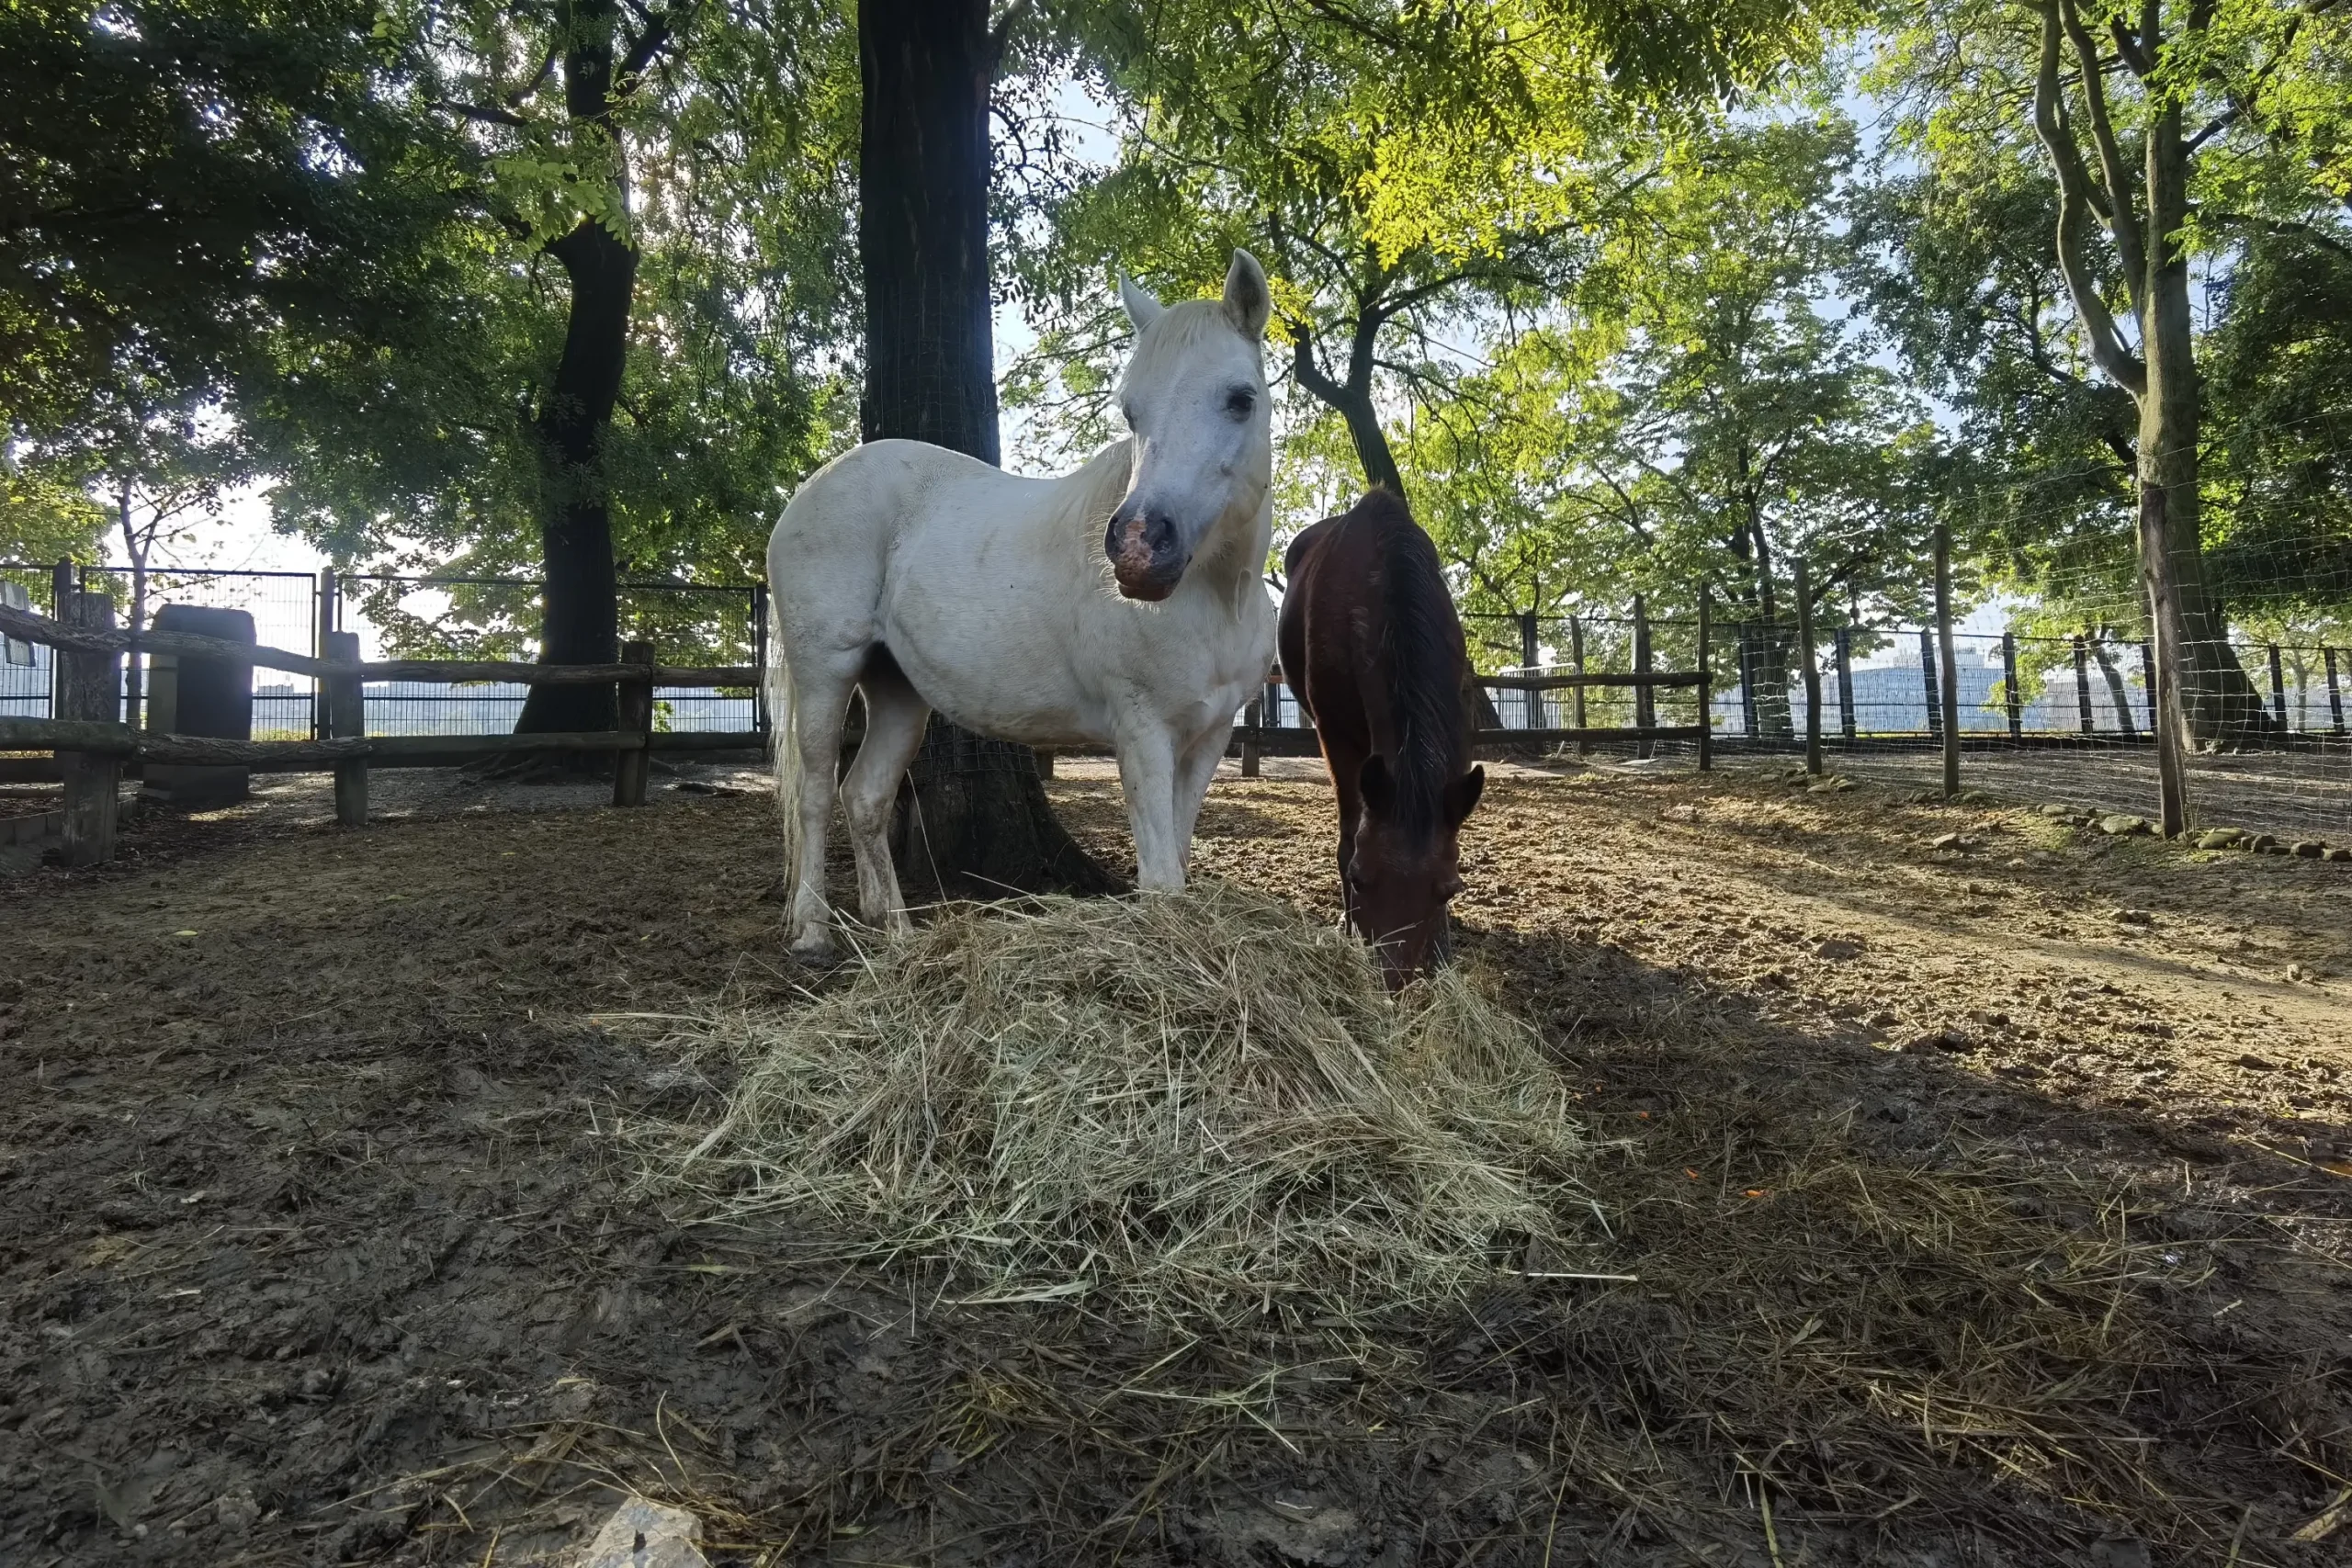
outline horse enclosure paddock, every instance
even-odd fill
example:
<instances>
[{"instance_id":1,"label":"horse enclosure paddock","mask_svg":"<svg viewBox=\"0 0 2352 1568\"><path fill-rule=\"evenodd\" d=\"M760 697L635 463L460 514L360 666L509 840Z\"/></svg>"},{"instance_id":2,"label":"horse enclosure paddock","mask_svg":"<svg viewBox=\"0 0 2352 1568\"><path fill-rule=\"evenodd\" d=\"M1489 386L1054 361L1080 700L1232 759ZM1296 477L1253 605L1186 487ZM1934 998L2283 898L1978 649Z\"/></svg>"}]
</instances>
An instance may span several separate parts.
<instances>
[{"instance_id":1,"label":"horse enclosure paddock","mask_svg":"<svg viewBox=\"0 0 2352 1568\"><path fill-rule=\"evenodd\" d=\"M1243 1562L1602 1564L1820 1563L2227 1562L2319 1568L2341 1560L2336 1528L2352 1213L2352 951L2344 867L2108 837L2016 807L1919 802L1907 787L1815 793L1765 767L1501 762L1465 832L1459 947L1467 970L1537 1031L1592 1145L1593 1255L1527 1260L1459 1310L1331 1326L1272 1318L1199 1336L1154 1336L1089 1297L975 1303L905 1271L814 1260L805 1227L721 1223L649 1190L636 1135L655 1124L716 1127L737 1077L726 1058L665 1048L668 1016L785 1015L842 982L786 961L763 776L695 764L624 812L593 782L503 792L421 768L381 781L398 831L339 831L324 777L270 776L248 807L126 821L114 863L0 882L0 1061L18 1092L0 1145L1 1561L563 1563L621 1483L697 1511L715 1562L978 1562L1024 1547L1044 1562ZM1194 868L1336 919L1330 794L1313 763L1269 758L1258 781L1224 768L1204 810ZM1081 759L1045 787L1089 851L1118 865L1125 833L1111 766Z\"/></svg>"}]
</instances>

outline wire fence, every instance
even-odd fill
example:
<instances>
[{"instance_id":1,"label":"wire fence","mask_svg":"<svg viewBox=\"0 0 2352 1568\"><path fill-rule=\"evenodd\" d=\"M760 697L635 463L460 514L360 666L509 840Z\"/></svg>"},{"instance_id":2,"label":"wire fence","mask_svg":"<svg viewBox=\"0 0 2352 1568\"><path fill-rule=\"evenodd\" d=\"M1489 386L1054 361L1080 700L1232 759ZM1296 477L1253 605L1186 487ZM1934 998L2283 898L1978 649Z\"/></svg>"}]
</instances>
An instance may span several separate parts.
<instances>
[{"instance_id":1,"label":"wire fence","mask_svg":"<svg viewBox=\"0 0 2352 1568\"><path fill-rule=\"evenodd\" d=\"M2155 660L2148 643L2115 630L2132 622L2122 613L2071 635L1953 633L1953 708L1973 784L2019 796L2146 813L2157 798L2149 698ZM2241 744L2208 745L2189 751L2190 807L2198 822L2352 836L2352 647L2326 640L2256 638L2238 634L2200 650L2201 664L2238 682ZM318 652L322 629L361 630L365 646L391 657L534 658L542 586L536 579L171 570L148 574L144 619L169 604L243 609L262 643ZM1942 719L1940 649L1933 627L1848 626L1823 628L1815 643L1822 747L1847 769L1926 782L1938 765ZM1464 615L1476 661L1490 674L1623 674L1696 669L1698 624L1693 615L1598 613L1564 616ZM1784 621L1715 620L1709 631L1711 743L1726 755L1795 752L1810 729L1797 629ZM650 637L663 662L759 665L765 656L764 592L757 586L629 581L619 592L623 635ZM1531 692L1487 687L1480 726L1530 731L1696 727L1701 698L1691 687ZM373 735L492 734L511 730L528 694L521 685L375 682L367 687L367 732ZM757 691L662 689L655 693L657 729L760 735L765 720ZM263 671L254 692L256 739L317 735L321 715L315 682ZM15 644L0 651L0 716L47 717L56 680L49 649ZM53 615L57 575L49 565L0 562L0 594ZM128 568L75 568L69 585L109 595L127 622L134 586ZM1690 741L1634 742L1577 741L1584 753L1688 754ZM1264 694L1264 723L1303 728L1296 697L1276 682ZM123 716L144 723L144 661L126 661Z\"/></svg>"}]
</instances>

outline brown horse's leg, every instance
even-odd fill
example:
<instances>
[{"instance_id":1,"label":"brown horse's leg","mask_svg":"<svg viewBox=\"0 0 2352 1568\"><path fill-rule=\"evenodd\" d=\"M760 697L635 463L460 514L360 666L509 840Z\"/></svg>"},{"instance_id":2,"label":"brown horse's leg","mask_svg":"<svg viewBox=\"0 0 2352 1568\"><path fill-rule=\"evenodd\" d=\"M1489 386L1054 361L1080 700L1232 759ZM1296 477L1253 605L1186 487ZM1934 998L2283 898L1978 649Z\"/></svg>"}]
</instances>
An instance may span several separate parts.
<instances>
[{"instance_id":1,"label":"brown horse's leg","mask_svg":"<svg viewBox=\"0 0 2352 1568\"><path fill-rule=\"evenodd\" d=\"M1361 805L1359 783L1363 759L1351 754L1345 747L1336 748L1327 737L1324 747L1325 758L1337 796L1340 829L1337 861L1342 913L1341 929L1349 929L1352 922L1352 904L1349 877Z\"/></svg>"}]
</instances>

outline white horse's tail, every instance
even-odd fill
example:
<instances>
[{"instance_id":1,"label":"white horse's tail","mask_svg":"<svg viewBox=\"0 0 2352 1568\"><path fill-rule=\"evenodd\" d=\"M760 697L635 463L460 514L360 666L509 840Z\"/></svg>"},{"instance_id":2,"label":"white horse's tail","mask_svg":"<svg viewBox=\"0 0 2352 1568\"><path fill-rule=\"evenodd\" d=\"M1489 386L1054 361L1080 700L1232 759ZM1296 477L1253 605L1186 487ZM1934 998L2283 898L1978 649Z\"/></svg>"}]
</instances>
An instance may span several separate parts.
<instances>
[{"instance_id":1,"label":"white horse's tail","mask_svg":"<svg viewBox=\"0 0 2352 1568\"><path fill-rule=\"evenodd\" d=\"M800 750L794 714L792 676L786 655L778 597L772 591L769 596L770 619L766 667L763 672L770 724L770 760L775 782L775 798L783 819L785 840L785 872L787 898L797 892L798 876L799 830Z\"/></svg>"}]
</instances>

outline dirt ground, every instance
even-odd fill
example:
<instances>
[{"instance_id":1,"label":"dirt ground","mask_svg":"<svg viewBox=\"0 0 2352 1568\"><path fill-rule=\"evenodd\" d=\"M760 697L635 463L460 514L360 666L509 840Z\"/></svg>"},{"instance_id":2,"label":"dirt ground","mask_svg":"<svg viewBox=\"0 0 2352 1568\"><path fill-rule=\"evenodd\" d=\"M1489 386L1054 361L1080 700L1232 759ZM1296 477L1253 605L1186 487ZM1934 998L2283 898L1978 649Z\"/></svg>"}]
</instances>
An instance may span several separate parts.
<instances>
[{"instance_id":1,"label":"dirt ground","mask_svg":"<svg viewBox=\"0 0 2352 1568\"><path fill-rule=\"evenodd\" d=\"M560 1562L626 1485L695 1507L717 1562L1968 1564L2336 1563L2352 1539L2352 867L2102 838L2018 806L1950 807L1873 784L1815 795L1770 772L1499 768L1467 834L1460 949L1590 1087L1578 1109L1609 1154L1611 1280L1531 1280L1444 1318L1161 1343L1080 1303L972 1308L935 1299L920 1277L809 1269L789 1235L716 1228L645 1180L637 1129L710 1120L724 1089L662 1055L659 1016L719 1005L785 1006L823 980L782 954L771 807L755 774L703 767L667 778L645 811L601 808L595 785L487 795L444 774L382 775L383 821L336 830L323 779L273 781L255 806L196 818L140 815L115 866L0 879L0 1070L15 1089L0 1134L0 1564ZM1337 917L1329 798L1309 765L1215 787L1193 863ZM1128 858L1108 770L1068 761L1051 793L1106 860ZM1963 1212L2017 1255L1959 1272ZM2075 1398L2075 1427L2034 1429L2027 1398ZM2013 1420L1982 1378L2016 1377ZM1771 1224L1770 1247L1713 1250Z\"/></svg>"},{"instance_id":2,"label":"dirt ground","mask_svg":"<svg viewBox=\"0 0 2352 1568\"><path fill-rule=\"evenodd\" d=\"M2228 826L2352 846L2352 746L2324 739L2302 750L2191 755L2187 758L2186 791L2192 827ZM2086 746L1964 752L1962 766L1963 788L2155 817L2160 804L2155 761L2151 750ZM1829 765L1853 774L1917 785L1940 784L1940 753L1930 748L1864 748L1830 753Z\"/></svg>"}]
</instances>

